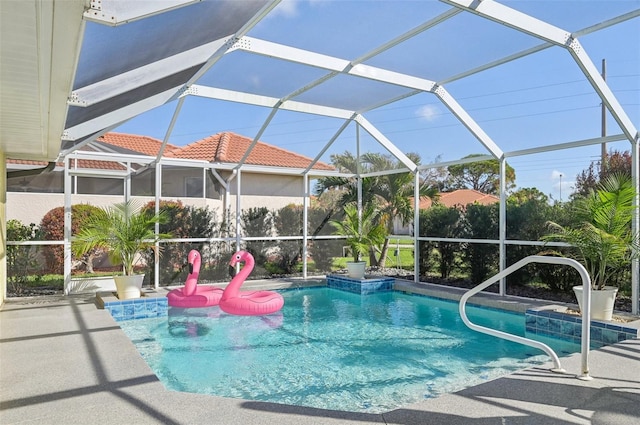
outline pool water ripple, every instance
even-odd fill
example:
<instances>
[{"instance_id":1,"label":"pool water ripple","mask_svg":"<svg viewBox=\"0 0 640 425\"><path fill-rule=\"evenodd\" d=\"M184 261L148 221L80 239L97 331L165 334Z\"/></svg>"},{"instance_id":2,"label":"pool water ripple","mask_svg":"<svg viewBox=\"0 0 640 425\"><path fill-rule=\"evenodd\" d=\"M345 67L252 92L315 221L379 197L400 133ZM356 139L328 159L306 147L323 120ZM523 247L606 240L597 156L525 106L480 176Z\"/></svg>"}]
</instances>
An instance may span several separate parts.
<instances>
[{"instance_id":1,"label":"pool water ripple","mask_svg":"<svg viewBox=\"0 0 640 425\"><path fill-rule=\"evenodd\" d=\"M533 365L548 361L546 355L533 349L471 331L461 321L455 303L393 292L363 296L326 288L312 288L283 292L285 305L281 314L265 317L228 316L216 307L201 309L170 309L169 317L127 321L119 323L165 386L174 390L339 410L379 413L470 386ZM493 324L503 331L524 335L524 316L472 307L469 316L478 323ZM567 352L579 351L579 347L559 342L555 348Z\"/></svg>"}]
</instances>

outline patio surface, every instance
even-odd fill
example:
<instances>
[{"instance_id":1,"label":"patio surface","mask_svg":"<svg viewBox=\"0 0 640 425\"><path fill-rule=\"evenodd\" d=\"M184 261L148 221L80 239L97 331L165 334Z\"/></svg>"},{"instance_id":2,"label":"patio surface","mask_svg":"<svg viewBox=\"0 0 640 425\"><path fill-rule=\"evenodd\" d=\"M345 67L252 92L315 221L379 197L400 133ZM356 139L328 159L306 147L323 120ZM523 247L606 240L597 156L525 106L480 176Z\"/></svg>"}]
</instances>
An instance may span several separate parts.
<instances>
[{"instance_id":1,"label":"patio surface","mask_svg":"<svg viewBox=\"0 0 640 425\"><path fill-rule=\"evenodd\" d=\"M600 424L623 425L640 423L640 339L635 339L593 351L590 355L591 382L575 379L580 363L580 354L561 359L567 375L554 374L543 367L529 369L451 394L413 404L384 414L352 413L175 392L166 390L107 311L96 308L95 298L88 294L67 297L17 298L7 300L0 310L0 420L1 424L181 424L257 424L517 424Z\"/></svg>"}]
</instances>

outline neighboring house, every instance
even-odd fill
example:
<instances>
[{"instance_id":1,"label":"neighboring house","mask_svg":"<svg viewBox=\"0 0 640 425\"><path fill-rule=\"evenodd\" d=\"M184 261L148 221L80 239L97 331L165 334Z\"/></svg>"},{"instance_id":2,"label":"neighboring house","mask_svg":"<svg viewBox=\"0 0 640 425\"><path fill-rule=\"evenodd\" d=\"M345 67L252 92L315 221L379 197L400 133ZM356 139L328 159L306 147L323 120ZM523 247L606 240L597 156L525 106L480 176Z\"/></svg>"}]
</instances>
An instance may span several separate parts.
<instances>
[{"instance_id":1,"label":"neighboring house","mask_svg":"<svg viewBox=\"0 0 640 425\"><path fill-rule=\"evenodd\" d=\"M237 175L232 168L242 160L253 140L231 132L223 132L184 146L165 145L162 158L206 161L208 169L175 165L163 165L161 183L163 199L179 200L188 205L207 206L217 210L220 217L226 207L232 214L236 209ZM242 197L241 209L256 207L279 208L292 203L302 204L304 191L302 173L292 173L292 169L305 169L312 163L310 158L258 141L245 160L246 166L241 173ZM45 213L53 208L64 205L64 163L50 164L42 162L8 159L7 164L7 220L16 219L25 224L33 223L38 224ZM99 206L122 201L125 189L125 181L122 176L127 166L140 171L131 178L131 195L153 200L155 191L155 172L153 168L145 169L134 163L79 159L70 161L70 170L111 171L115 176L92 177L80 174L72 178L72 204L89 203ZM162 146L162 141L151 137L117 133L108 133L83 148L82 152L97 152L120 155L143 155L147 157L156 157ZM335 170L332 166L319 162L313 165L314 170L328 171ZM269 173L264 170L271 170L277 173Z\"/></svg>"},{"instance_id":2,"label":"neighboring house","mask_svg":"<svg viewBox=\"0 0 640 425\"><path fill-rule=\"evenodd\" d=\"M499 202L499 197L490 194L486 194L472 189L460 189L453 192L439 193L438 204L448 207L456 207L464 208L470 204L490 205ZM403 225L400 219L396 217L394 220L394 234L401 235L410 235L413 231L413 221L405 225ZM420 199L419 209L421 210L430 208L434 202L429 198ZM413 197L411 201L413 204Z\"/></svg>"}]
</instances>

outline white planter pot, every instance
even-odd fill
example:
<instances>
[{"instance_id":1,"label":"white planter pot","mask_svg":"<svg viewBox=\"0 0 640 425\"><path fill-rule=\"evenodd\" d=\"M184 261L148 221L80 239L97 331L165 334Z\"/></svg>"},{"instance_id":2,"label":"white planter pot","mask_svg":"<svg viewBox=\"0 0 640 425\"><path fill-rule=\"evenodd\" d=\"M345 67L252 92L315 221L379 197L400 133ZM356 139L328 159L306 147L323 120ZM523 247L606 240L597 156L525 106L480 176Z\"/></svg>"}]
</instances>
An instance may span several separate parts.
<instances>
[{"instance_id":1,"label":"white planter pot","mask_svg":"<svg viewBox=\"0 0 640 425\"><path fill-rule=\"evenodd\" d=\"M590 313L591 319L597 319L610 321L612 318L615 300L617 294L618 288L609 286L605 286L603 290L591 290L591 311ZM577 286L573 288L575 294L581 311L582 311L583 290L583 286Z\"/></svg>"},{"instance_id":2,"label":"white planter pot","mask_svg":"<svg viewBox=\"0 0 640 425\"><path fill-rule=\"evenodd\" d=\"M360 262L347 262L346 264L348 277L356 279L361 279L364 277L366 265L366 262L362 261Z\"/></svg>"},{"instance_id":3,"label":"white planter pot","mask_svg":"<svg viewBox=\"0 0 640 425\"><path fill-rule=\"evenodd\" d=\"M141 294L141 290L144 277L144 274L138 274L140 275L124 276L114 276L114 281L116 285L118 298L121 300L126 299L140 298Z\"/></svg>"}]
</instances>

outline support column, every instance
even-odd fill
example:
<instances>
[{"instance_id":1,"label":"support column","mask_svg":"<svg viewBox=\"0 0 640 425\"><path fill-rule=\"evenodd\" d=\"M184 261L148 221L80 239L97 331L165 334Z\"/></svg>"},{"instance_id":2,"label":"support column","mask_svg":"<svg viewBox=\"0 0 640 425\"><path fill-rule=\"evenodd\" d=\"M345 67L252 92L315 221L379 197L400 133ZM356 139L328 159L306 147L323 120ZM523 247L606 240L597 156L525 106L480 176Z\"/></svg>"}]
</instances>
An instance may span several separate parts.
<instances>
[{"instance_id":1,"label":"support column","mask_svg":"<svg viewBox=\"0 0 640 425\"><path fill-rule=\"evenodd\" d=\"M156 215L159 214L160 208L161 193L162 183L162 166L161 162L156 162L155 165L155 208L154 212ZM154 261L154 286L155 290L159 290L160 266L160 261ZM156 222L154 230L157 236L160 232L160 223ZM156 253L160 252L159 249L160 244L157 240L155 243Z\"/></svg>"},{"instance_id":2,"label":"support column","mask_svg":"<svg viewBox=\"0 0 640 425\"><path fill-rule=\"evenodd\" d=\"M4 151L0 150L0 174L3 178L0 178L0 305L2 305L6 297L7 283L6 258L6 179L6 160Z\"/></svg>"},{"instance_id":3,"label":"support column","mask_svg":"<svg viewBox=\"0 0 640 425\"><path fill-rule=\"evenodd\" d=\"M236 177L236 201L235 222L236 244L236 251L240 250L241 246L241 192L242 189L241 184L241 175L242 173L240 168L238 167Z\"/></svg>"},{"instance_id":4,"label":"support column","mask_svg":"<svg viewBox=\"0 0 640 425\"><path fill-rule=\"evenodd\" d=\"M631 151L632 155L632 179L636 191L634 203L635 207L634 214L632 221L632 232L636 235L640 235L640 135L632 145ZM632 293L632 314L637 315L639 314L640 280L640 259L636 258L632 261L631 285Z\"/></svg>"},{"instance_id":5,"label":"support column","mask_svg":"<svg viewBox=\"0 0 640 425\"><path fill-rule=\"evenodd\" d=\"M413 228L414 250L414 283L420 283L420 259L419 242L418 238L420 235L420 224L419 220L420 214L420 172L416 170L414 181L414 211Z\"/></svg>"},{"instance_id":6,"label":"support column","mask_svg":"<svg viewBox=\"0 0 640 425\"><path fill-rule=\"evenodd\" d=\"M500 158L500 198L499 221L499 271L502 272L506 266L506 246L505 242L506 238L506 159L504 156ZM500 278L499 293L502 296L506 295L506 278Z\"/></svg>"},{"instance_id":7,"label":"support column","mask_svg":"<svg viewBox=\"0 0 640 425\"><path fill-rule=\"evenodd\" d=\"M304 280L308 277L308 242L309 244L308 235L308 212L310 195L308 174L305 173L303 176L303 244L302 257L303 267L302 271Z\"/></svg>"},{"instance_id":8,"label":"support column","mask_svg":"<svg viewBox=\"0 0 640 425\"><path fill-rule=\"evenodd\" d=\"M71 261L72 211L71 206L72 180L70 172L70 160L68 156L64 158L64 230L63 234L64 242L63 248L64 254L64 291L65 295L68 295L71 281Z\"/></svg>"}]
</instances>

